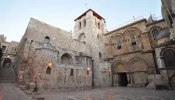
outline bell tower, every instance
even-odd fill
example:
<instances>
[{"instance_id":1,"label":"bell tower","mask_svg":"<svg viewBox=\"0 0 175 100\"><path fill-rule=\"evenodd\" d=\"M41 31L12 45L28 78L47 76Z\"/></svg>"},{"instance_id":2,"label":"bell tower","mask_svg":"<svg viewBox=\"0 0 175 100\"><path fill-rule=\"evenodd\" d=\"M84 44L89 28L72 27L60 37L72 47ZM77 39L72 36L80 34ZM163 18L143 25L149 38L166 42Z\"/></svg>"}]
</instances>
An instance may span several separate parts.
<instances>
[{"instance_id":1,"label":"bell tower","mask_svg":"<svg viewBox=\"0 0 175 100\"><path fill-rule=\"evenodd\" d=\"M105 19L98 14L94 11L91 9L88 10L84 13L78 17L73 21L75 21L74 32L74 36L73 36L74 38L79 40L91 46L92 45L91 41L92 42L94 43L94 39L95 41L98 36L98 38L101 37L102 39L102 36L106 31Z\"/></svg>"},{"instance_id":2,"label":"bell tower","mask_svg":"<svg viewBox=\"0 0 175 100\"><path fill-rule=\"evenodd\" d=\"M86 43L84 44L90 47L91 47L92 53L91 58L92 56L93 62L92 67L92 73L93 73L92 77L94 85L95 86L104 86L105 81L104 83L102 80L104 79L100 76L103 76L100 70L102 67L107 65L104 59L106 56L104 42L104 35L106 32L106 26L105 19L98 14L94 11L91 8L84 13L78 17L74 20L75 22L74 31L74 35L73 37L81 42Z\"/></svg>"}]
</instances>

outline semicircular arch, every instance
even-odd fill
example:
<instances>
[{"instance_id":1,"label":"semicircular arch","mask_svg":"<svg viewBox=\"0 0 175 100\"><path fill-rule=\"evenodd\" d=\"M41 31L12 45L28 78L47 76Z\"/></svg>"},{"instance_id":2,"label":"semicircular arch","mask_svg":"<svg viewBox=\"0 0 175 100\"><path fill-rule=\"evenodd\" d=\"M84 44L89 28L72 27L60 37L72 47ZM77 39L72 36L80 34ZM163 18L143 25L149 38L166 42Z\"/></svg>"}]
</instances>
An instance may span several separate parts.
<instances>
[{"instance_id":1,"label":"semicircular arch","mask_svg":"<svg viewBox=\"0 0 175 100\"><path fill-rule=\"evenodd\" d=\"M61 63L67 65L69 65L73 64L73 60L72 56L68 53L64 53L61 57Z\"/></svg>"},{"instance_id":2,"label":"semicircular arch","mask_svg":"<svg viewBox=\"0 0 175 100\"><path fill-rule=\"evenodd\" d=\"M145 71L146 73L148 66L149 65L145 62L147 61L145 61L141 58L136 57L136 58L131 59L129 62L129 68L130 72L144 72Z\"/></svg>"},{"instance_id":3,"label":"semicircular arch","mask_svg":"<svg viewBox=\"0 0 175 100\"><path fill-rule=\"evenodd\" d=\"M124 61L118 61L114 63L113 66L113 73L125 73L129 72L127 65Z\"/></svg>"},{"instance_id":4,"label":"semicircular arch","mask_svg":"<svg viewBox=\"0 0 175 100\"><path fill-rule=\"evenodd\" d=\"M125 39L130 39L128 38L132 35L139 36L141 34L141 30L135 27L132 27L128 28L128 29L124 31L124 35Z\"/></svg>"}]
</instances>

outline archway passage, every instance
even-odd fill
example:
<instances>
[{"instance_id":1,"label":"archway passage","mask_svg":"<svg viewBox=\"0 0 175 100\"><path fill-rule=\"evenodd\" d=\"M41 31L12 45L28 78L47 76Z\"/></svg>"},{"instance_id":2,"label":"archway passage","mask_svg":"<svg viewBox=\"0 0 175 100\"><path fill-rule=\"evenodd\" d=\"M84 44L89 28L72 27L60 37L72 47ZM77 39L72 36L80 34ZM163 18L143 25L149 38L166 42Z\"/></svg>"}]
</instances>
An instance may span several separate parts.
<instances>
[{"instance_id":1,"label":"archway passage","mask_svg":"<svg viewBox=\"0 0 175 100\"><path fill-rule=\"evenodd\" d=\"M0 83L15 83L16 81L16 75L14 67L11 65L11 59L9 58L5 58L3 62L3 64L0 68Z\"/></svg>"},{"instance_id":2,"label":"archway passage","mask_svg":"<svg viewBox=\"0 0 175 100\"><path fill-rule=\"evenodd\" d=\"M171 68L175 69L175 51L171 49L168 49L163 52L163 57L166 68Z\"/></svg>"},{"instance_id":3,"label":"archway passage","mask_svg":"<svg viewBox=\"0 0 175 100\"><path fill-rule=\"evenodd\" d=\"M127 77L127 73L118 73L119 82L119 86L127 86L128 82Z\"/></svg>"},{"instance_id":4,"label":"archway passage","mask_svg":"<svg viewBox=\"0 0 175 100\"><path fill-rule=\"evenodd\" d=\"M11 65L11 59L9 58L5 58L3 63L3 67L10 67Z\"/></svg>"},{"instance_id":5,"label":"archway passage","mask_svg":"<svg viewBox=\"0 0 175 100\"><path fill-rule=\"evenodd\" d=\"M122 62L117 63L114 67L113 72L113 85L116 86L127 86L128 84L128 80L127 76L128 72L128 68L125 66L127 65Z\"/></svg>"}]
</instances>

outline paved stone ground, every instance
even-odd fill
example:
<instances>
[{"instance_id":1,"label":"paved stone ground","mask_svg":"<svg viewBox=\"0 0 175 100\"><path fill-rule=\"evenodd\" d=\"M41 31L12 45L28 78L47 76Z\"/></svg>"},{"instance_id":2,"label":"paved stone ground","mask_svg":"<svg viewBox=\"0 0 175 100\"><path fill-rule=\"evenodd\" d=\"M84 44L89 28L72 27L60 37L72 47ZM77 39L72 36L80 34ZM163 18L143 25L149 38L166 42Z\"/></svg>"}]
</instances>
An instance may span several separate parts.
<instances>
[{"instance_id":1,"label":"paved stone ground","mask_svg":"<svg viewBox=\"0 0 175 100\"><path fill-rule=\"evenodd\" d=\"M163 91L155 90L150 90L143 88L130 88L120 87L116 87L114 88L110 88L96 89L80 91L76 91L62 92L45 92L40 95L36 96L38 97L42 97L46 98L43 100L175 100L175 91L161 90ZM44 99L39 99L42 100Z\"/></svg>"},{"instance_id":2,"label":"paved stone ground","mask_svg":"<svg viewBox=\"0 0 175 100\"><path fill-rule=\"evenodd\" d=\"M0 100L1 100L2 97L2 100L30 100L29 97L18 88L14 85L16 84L6 83L0 83Z\"/></svg>"}]
</instances>

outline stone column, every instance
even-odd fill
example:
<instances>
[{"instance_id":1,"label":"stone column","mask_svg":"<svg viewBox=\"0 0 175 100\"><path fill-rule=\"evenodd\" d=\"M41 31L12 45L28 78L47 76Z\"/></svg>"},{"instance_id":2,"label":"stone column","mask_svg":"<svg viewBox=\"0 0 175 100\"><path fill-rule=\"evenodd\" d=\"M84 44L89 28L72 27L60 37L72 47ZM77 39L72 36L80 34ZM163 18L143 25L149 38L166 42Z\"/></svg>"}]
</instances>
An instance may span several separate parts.
<instances>
[{"instance_id":1,"label":"stone column","mask_svg":"<svg viewBox=\"0 0 175 100\"><path fill-rule=\"evenodd\" d=\"M171 30L169 30L171 34L170 33L170 38L171 40L175 40L175 17L173 20L172 28L169 29Z\"/></svg>"}]
</instances>

